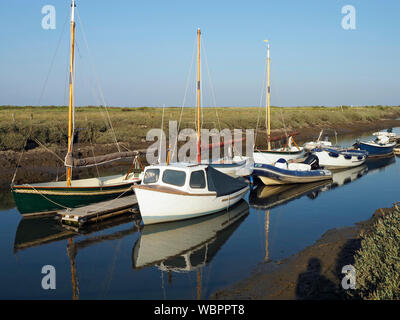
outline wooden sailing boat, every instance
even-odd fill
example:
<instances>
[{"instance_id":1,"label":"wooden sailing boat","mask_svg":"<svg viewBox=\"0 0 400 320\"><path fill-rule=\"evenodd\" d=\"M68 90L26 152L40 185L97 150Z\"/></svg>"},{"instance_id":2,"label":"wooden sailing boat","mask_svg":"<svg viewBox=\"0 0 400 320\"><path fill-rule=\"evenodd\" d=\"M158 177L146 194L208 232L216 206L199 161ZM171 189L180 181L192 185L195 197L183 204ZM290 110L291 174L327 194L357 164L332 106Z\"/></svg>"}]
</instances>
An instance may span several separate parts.
<instances>
[{"instance_id":1,"label":"wooden sailing boat","mask_svg":"<svg viewBox=\"0 0 400 320\"><path fill-rule=\"evenodd\" d=\"M69 74L69 109L68 116L69 120L68 131L68 152L65 159L66 173L66 181L15 185L11 185L15 203L20 213L26 215L35 213L48 213L57 210L81 206L100 201L116 198L122 195L131 193L133 185L141 180L138 174L129 171L125 174L77 180L72 180L72 169L75 167L87 167L123 158L134 157L138 156L137 152L120 152L103 156L83 159L74 159L73 154L74 116L74 58L75 36L75 0L72 0L71 7L71 18L70 22L71 34Z\"/></svg>"},{"instance_id":2,"label":"wooden sailing boat","mask_svg":"<svg viewBox=\"0 0 400 320\"><path fill-rule=\"evenodd\" d=\"M260 164L271 164L275 163L278 159L282 158L286 160L296 159L302 157L304 153L303 148L298 146L295 142L292 136L290 136L284 148L271 150L271 125L270 118L271 120L270 103L270 46L268 40L264 40L267 44L267 87L266 98L266 117L267 139L267 150L257 150L253 152L254 162ZM291 146L293 142L296 146Z\"/></svg>"}]
</instances>

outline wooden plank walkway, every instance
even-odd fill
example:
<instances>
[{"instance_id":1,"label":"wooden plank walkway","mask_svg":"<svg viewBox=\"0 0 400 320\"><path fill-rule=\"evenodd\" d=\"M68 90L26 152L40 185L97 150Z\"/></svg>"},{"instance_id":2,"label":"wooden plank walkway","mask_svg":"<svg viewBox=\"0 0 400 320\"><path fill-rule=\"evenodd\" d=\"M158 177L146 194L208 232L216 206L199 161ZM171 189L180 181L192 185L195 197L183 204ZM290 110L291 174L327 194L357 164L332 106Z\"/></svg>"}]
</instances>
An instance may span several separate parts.
<instances>
[{"instance_id":1,"label":"wooden plank walkway","mask_svg":"<svg viewBox=\"0 0 400 320\"><path fill-rule=\"evenodd\" d=\"M92 204L85 206L68 210L57 211L57 214L61 216L62 223L76 225L81 226L87 223L94 223L109 218L129 212L131 212L132 207L137 204L137 200L135 195L129 195L121 198L110 200Z\"/></svg>"}]
</instances>

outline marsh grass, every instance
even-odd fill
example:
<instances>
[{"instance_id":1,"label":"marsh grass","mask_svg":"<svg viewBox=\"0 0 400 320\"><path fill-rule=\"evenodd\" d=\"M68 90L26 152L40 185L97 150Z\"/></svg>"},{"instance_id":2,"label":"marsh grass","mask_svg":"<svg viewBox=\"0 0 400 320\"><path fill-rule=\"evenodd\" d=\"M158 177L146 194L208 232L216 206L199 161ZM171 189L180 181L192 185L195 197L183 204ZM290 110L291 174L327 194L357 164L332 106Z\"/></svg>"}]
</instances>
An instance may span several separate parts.
<instances>
[{"instance_id":1,"label":"marsh grass","mask_svg":"<svg viewBox=\"0 0 400 320\"><path fill-rule=\"evenodd\" d=\"M354 266L356 271L356 288L355 292L349 292L349 295L354 298L358 298L370 300L400 300L400 208L396 205L392 211L384 215L376 221L371 230L361 235L362 240L360 250L356 253Z\"/></svg>"},{"instance_id":2,"label":"marsh grass","mask_svg":"<svg viewBox=\"0 0 400 320\"><path fill-rule=\"evenodd\" d=\"M115 107L106 108L94 106L76 108L76 120L75 125L77 134L75 142L99 144L114 143L113 129L118 141L136 144L143 143L149 128L160 128L162 119L162 108L140 107L135 108ZM0 150L23 150L27 137L34 137L45 145L67 146L68 107L55 106L33 107L0 106ZM386 118L391 119L400 116L400 107L371 106L367 107L317 107L291 107L283 108L271 107L271 129L294 129L348 125L358 121L367 123ZM265 108L247 107L220 107L218 108L202 108L203 128L231 129L238 128L256 128L258 119L258 130L265 130ZM195 128L195 108L183 108L180 128ZM182 108L170 107L165 109L164 124L164 130L168 130L169 119L179 121ZM107 118L111 118L112 128Z\"/></svg>"}]
</instances>

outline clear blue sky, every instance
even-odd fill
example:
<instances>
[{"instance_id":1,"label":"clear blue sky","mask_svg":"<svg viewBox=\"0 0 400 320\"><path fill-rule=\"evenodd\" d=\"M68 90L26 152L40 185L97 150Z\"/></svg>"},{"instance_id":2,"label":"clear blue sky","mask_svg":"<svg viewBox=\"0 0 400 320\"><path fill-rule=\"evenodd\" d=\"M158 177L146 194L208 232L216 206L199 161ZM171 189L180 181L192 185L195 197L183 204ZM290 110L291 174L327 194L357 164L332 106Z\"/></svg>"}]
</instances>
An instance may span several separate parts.
<instances>
[{"instance_id":1,"label":"clear blue sky","mask_svg":"<svg viewBox=\"0 0 400 320\"><path fill-rule=\"evenodd\" d=\"M77 42L78 46L76 70L76 105L96 105L102 102L94 92L91 62L94 67L107 104L115 106L181 106L184 97L187 75L191 64L197 26L201 29L217 106L258 106L263 81L266 49L263 40L269 38L271 45L271 104L283 106L306 105L400 105L400 0L379 1L375 0L261 1L209 0L199 1L127 1L77 0L78 10L89 45L90 58L77 20ZM69 16L69 0L2 0L0 15L0 105L59 105L66 104L66 75L69 45L69 26L63 27ZM344 30L341 25L342 18L341 7L349 3L356 8L356 30ZM56 7L56 30L44 30L41 26L43 15L40 10L46 3ZM207 70L203 59L203 89L204 105L213 107ZM63 35L42 99L39 98L59 40ZM193 72L186 105L195 105Z\"/></svg>"}]
</instances>

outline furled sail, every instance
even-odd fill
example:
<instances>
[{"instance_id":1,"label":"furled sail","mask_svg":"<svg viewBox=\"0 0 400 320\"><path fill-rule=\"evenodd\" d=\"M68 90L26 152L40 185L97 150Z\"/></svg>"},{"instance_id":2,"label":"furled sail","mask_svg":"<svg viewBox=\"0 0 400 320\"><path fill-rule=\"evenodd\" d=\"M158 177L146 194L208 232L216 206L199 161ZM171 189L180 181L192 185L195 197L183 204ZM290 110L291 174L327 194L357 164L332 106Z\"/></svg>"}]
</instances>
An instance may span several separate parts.
<instances>
[{"instance_id":1,"label":"furled sail","mask_svg":"<svg viewBox=\"0 0 400 320\"><path fill-rule=\"evenodd\" d=\"M66 167L87 167L104 164L105 163L118 160L125 158L133 158L141 153L138 151L127 151L125 152L118 152L104 155L100 156L84 158L80 159L74 158L71 152L67 153L64 163Z\"/></svg>"}]
</instances>

